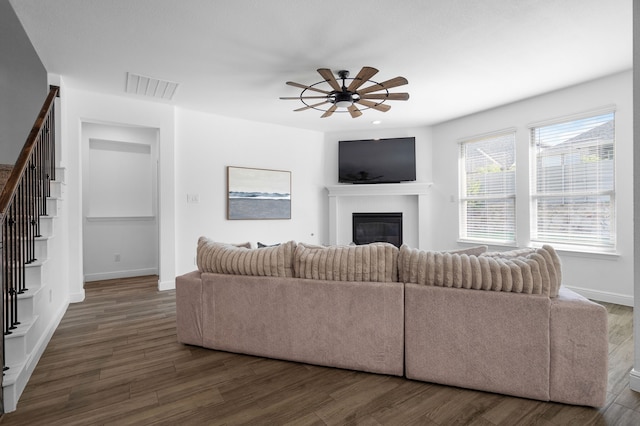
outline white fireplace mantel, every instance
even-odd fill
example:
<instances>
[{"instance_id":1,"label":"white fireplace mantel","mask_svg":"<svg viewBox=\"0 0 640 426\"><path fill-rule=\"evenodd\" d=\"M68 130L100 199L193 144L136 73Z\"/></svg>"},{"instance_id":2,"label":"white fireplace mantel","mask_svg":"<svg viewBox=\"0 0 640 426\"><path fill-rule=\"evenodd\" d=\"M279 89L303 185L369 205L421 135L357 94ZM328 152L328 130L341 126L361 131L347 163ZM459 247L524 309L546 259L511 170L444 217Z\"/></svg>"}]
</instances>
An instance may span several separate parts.
<instances>
[{"instance_id":1,"label":"white fireplace mantel","mask_svg":"<svg viewBox=\"0 0 640 426\"><path fill-rule=\"evenodd\" d=\"M404 183L380 184L347 184L327 186L329 197L352 196L409 195L426 195L433 183L411 182Z\"/></svg>"},{"instance_id":2,"label":"white fireplace mantel","mask_svg":"<svg viewBox=\"0 0 640 426\"><path fill-rule=\"evenodd\" d=\"M422 182L404 182L406 183L384 184L343 184L327 186L329 201L329 228L330 244L336 244L338 240L338 217L340 210L340 199L347 197L359 197L363 196L367 197L378 196L418 196L418 217L423 217L428 214L427 205L427 196L432 183ZM426 229L418 229L418 236L419 245L422 246L427 240Z\"/></svg>"}]
</instances>

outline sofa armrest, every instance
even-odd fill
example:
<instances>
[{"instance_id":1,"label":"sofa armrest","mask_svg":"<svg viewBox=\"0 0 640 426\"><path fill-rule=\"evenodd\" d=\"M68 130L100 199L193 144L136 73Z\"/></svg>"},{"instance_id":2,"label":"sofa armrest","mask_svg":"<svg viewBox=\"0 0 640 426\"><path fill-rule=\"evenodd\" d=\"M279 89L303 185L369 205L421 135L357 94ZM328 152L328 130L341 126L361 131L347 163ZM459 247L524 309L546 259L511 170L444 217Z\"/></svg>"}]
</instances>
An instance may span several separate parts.
<instances>
[{"instance_id":1,"label":"sofa armrest","mask_svg":"<svg viewBox=\"0 0 640 426\"><path fill-rule=\"evenodd\" d=\"M203 342L202 311L202 286L201 273L197 270L184 275L176 277L176 327L178 341L182 343L202 346Z\"/></svg>"},{"instance_id":2,"label":"sofa armrest","mask_svg":"<svg viewBox=\"0 0 640 426\"><path fill-rule=\"evenodd\" d=\"M551 351L550 378L550 395L552 400L565 403L598 407L604 406L606 400L608 373L608 335L607 312L604 307L587 299L564 287L561 286L558 297L551 299L550 326Z\"/></svg>"}]
</instances>

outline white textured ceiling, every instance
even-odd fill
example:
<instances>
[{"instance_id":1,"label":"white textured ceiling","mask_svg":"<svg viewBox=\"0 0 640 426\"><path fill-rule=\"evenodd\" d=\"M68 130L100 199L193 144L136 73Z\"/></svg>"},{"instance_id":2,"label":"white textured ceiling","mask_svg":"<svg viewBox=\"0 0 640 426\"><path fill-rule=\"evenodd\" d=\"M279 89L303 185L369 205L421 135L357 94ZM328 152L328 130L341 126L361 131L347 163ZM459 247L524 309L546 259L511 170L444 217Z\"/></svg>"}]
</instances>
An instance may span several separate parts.
<instances>
[{"instance_id":1,"label":"white textured ceiling","mask_svg":"<svg viewBox=\"0 0 640 426\"><path fill-rule=\"evenodd\" d=\"M373 119L383 120L381 127L401 127L433 124L632 68L632 0L303 0L10 0L48 72L62 75L68 85L77 88L123 96L137 96L125 93L126 72L131 72L180 83L171 105L239 118L327 132L371 128ZM319 111L292 112L301 102L280 100L279 96L297 96L301 90L284 84L289 80L308 85L322 80L316 68L348 69L353 77L364 65L377 68L376 82L404 75L410 84L391 90L411 93L409 101L387 101L392 110L385 113L369 110L355 120L345 113L321 119Z\"/></svg>"}]
</instances>

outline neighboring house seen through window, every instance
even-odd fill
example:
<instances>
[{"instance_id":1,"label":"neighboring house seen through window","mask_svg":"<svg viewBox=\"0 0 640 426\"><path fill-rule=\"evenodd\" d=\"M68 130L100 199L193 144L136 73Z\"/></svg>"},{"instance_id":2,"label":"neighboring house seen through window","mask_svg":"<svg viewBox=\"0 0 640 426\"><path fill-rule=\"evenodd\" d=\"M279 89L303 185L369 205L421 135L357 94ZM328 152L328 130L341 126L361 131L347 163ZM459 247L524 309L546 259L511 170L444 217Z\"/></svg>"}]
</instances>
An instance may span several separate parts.
<instances>
[{"instance_id":1,"label":"neighboring house seen through window","mask_svg":"<svg viewBox=\"0 0 640 426\"><path fill-rule=\"evenodd\" d=\"M467 240L500 243L515 243L515 132L509 132L467 141L460 142L460 195L459 199L460 215L460 239Z\"/></svg>"}]
</instances>

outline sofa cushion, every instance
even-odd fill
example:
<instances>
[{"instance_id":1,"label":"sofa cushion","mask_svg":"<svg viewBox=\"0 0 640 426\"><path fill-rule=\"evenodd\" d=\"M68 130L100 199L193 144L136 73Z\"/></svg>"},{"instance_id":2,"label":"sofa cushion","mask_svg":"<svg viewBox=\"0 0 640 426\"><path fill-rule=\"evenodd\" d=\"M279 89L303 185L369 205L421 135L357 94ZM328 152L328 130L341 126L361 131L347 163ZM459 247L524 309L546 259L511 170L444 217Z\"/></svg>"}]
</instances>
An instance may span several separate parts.
<instances>
[{"instance_id":1,"label":"sofa cushion","mask_svg":"<svg viewBox=\"0 0 640 426\"><path fill-rule=\"evenodd\" d=\"M540 248L526 248L509 251L499 252L486 252L480 256L492 257L496 259L505 259L512 260L519 259L523 261L532 260L539 263L541 270L542 275L547 274L549 282L549 297L557 297L562 283L561 268L561 261L554 248L549 245L544 245Z\"/></svg>"},{"instance_id":2,"label":"sofa cushion","mask_svg":"<svg viewBox=\"0 0 640 426\"><path fill-rule=\"evenodd\" d=\"M332 281L353 281L398 282L398 248L388 243L374 243L365 245L349 246L321 246L298 243L294 253L294 275L299 278L316 279Z\"/></svg>"},{"instance_id":3,"label":"sofa cushion","mask_svg":"<svg viewBox=\"0 0 640 426\"><path fill-rule=\"evenodd\" d=\"M296 244L293 240L276 246L254 249L214 241L205 237L200 237L198 241L197 254L197 267L202 272L209 272L227 274L284 277L293 277L293 254Z\"/></svg>"},{"instance_id":4,"label":"sofa cushion","mask_svg":"<svg viewBox=\"0 0 640 426\"><path fill-rule=\"evenodd\" d=\"M545 295L556 298L561 282L560 261L554 249L546 245L539 249L528 249L521 251L506 252L502 255L495 253L485 253L478 256L458 253L419 250L404 245L400 248L399 259L399 277L402 282L433 286L448 287Z\"/></svg>"}]
</instances>

